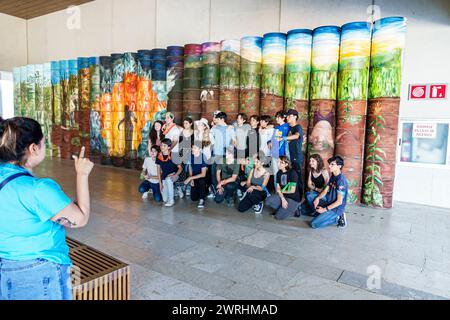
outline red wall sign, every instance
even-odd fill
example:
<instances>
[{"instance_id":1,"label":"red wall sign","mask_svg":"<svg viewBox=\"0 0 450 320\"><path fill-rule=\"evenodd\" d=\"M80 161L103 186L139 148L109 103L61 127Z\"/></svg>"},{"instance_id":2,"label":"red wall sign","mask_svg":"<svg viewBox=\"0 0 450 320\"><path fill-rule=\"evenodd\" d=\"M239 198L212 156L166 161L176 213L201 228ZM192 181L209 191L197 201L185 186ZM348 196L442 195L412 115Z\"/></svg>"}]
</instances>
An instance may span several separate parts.
<instances>
[{"instance_id":1,"label":"red wall sign","mask_svg":"<svg viewBox=\"0 0 450 320\"><path fill-rule=\"evenodd\" d=\"M441 100L443 99L447 99L447 88L448 84L416 84L410 85L409 96L409 100L414 100L435 99Z\"/></svg>"}]
</instances>

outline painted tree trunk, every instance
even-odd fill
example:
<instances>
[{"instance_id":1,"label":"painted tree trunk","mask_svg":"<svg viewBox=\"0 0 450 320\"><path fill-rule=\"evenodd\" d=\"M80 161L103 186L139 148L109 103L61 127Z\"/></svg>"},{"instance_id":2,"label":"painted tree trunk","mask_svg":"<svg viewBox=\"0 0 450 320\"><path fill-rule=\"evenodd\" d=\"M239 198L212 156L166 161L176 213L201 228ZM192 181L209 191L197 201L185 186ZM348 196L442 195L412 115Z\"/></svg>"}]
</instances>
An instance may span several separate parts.
<instances>
[{"instance_id":1,"label":"painted tree trunk","mask_svg":"<svg viewBox=\"0 0 450 320\"><path fill-rule=\"evenodd\" d=\"M217 42L207 42L202 44L202 71L201 92L200 97L202 105L202 110L201 117L207 119L208 121L212 121L214 112L219 110L220 66L220 57L221 45Z\"/></svg>"},{"instance_id":2,"label":"painted tree trunk","mask_svg":"<svg viewBox=\"0 0 450 320\"><path fill-rule=\"evenodd\" d=\"M21 74L20 67L18 67L13 69L13 73L14 93L14 116L16 117L20 117L21 113Z\"/></svg>"},{"instance_id":3,"label":"painted tree trunk","mask_svg":"<svg viewBox=\"0 0 450 320\"><path fill-rule=\"evenodd\" d=\"M302 128L304 133L307 134L309 122L309 104L310 86L311 66L312 44L312 30L306 29L296 29L288 32L287 37L286 72L285 97L285 111L292 109L296 110L299 114L299 124ZM307 137L304 136L302 149L305 160L307 149Z\"/></svg>"},{"instance_id":4,"label":"painted tree trunk","mask_svg":"<svg viewBox=\"0 0 450 320\"><path fill-rule=\"evenodd\" d=\"M277 112L283 111L284 107L285 72L287 38L285 33L268 33L263 36L262 51L263 55L261 100L260 111L260 115L268 115L274 118Z\"/></svg>"},{"instance_id":5,"label":"painted tree trunk","mask_svg":"<svg viewBox=\"0 0 450 320\"><path fill-rule=\"evenodd\" d=\"M78 120L79 124L80 140L81 146L85 147L85 155L90 158L90 77L89 58L78 58L78 97L79 105Z\"/></svg>"},{"instance_id":6,"label":"painted tree trunk","mask_svg":"<svg viewBox=\"0 0 450 320\"><path fill-rule=\"evenodd\" d=\"M89 57L90 81L90 95L89 99L90 103L90 137L91 159L94 163L101 163L101 130L100 113L101 109L100 106L101 90L100 79L100 72L99 57Z\"/></svg>"},{"instance_id":7,"label":"painted tree trunk","mask_svg":"<svg viewBox=\"0 0 450 320\"><path fill-rule=\"evenodd\" d=\"M60 63L57 61L51 61L51 74L52 96L52 134L51 136L53 148L53 157L60 158L61 156L62 134L61 121L62 117L61 94L61 86Z\"/></svg>"},{"instance_id":8,"label":"painted tree trunk","mask_svg":"<svg viewBox=\"0 0 450 320\"><path fill-rule=\"evenodd\" d=\"M255 37L249 36L241 39L240 56L241 54L240 77L240 103L239 112L247 114L249 116L260 114L261 86L262 64L262 37Z\"/></svg>"},{"instance_id":9,"label":"painted tree trunk","mask_svg":"<svg viewBox=\"0 0 450 320\"><path fill-rule=\"evenodd\" d=\"M51 70L51 63L45 63L43 66L43 74L42 79L43 87L42 85L43 107L44 116L43 127L43 131L45 136L46 150L46 157L53 157L52 129L52 92L51 75L52 77Z\"/></svg>"},{"instance_id":10,"label":"painted tree trunk","mask_svg":"<svg viewBox=\"0 0 450 320\"><path fill-rule=\"evenodd\" d=\"M370 60L371 34L371 25L366 22L355 22L342 25L338 83L338 99L335 154L342 156L346 162L342 172L347 178L349 187L347 203L352 204L359 204L361 200L362 180L365 135L367 106Z\"/></svg>"},{"instance_id":11,"label":"painted tree trunk","mask_svg":"<svg viewBox=\"0 0 450 320\"><path fill-rule=\"evenodd\" d=\"M167 72L168 94L168 98L167 111L172 113L175 117L175 121L177 124L181 124L183 117L183 92L184 58L184 47L178 46L168 46L167 49Z\"/></svg>"},{"instance_id":12,"label":"painted tree trunk","mask_svg":"<svg viewBox=\"0 0 450 320\"><path fill-rule=\"evenodd\" d=\"M124 79L124 61L123 54L112 54L112 76L113 80L112 103L112 126L113 132L112 161L114 166L119 167L124 166L125 148L126 143L125 122L125 112Z\"/></svg>"},{"instance_id":13,"label":"painted tree trunk","mask_svg":"<svg viewBox=\"0 0 450 320\"><path fill-rule=\"evenodd\" d=\"M79 103L78 65L78 60L69 60L69 87L68 91L69 105L69 113L70 145L70 149L71 155L78 154L81 150L80 124L79 121L79 112L80 108Z\"/></svg>"},{"instance_id":14,"label":"painted tree trunk","mask_svg":"<svg viewBox=\"0 0 450 320\"><path fill-rule=\"evenodd\" d=\"M220 82L219 105L219 110L226 113L228 117L228 121L231 122L235 121L239 112L240 79L240 40L221 40L220 65Z\"/></svg>"},{"instance_id":15,"label":"painted tree trunk","mask_svg":"<svg viewBox=\"0 0 450 320\"><path fill-rule=\"evenodd\" d=\"M20 103L21 101L20 107L18 111L20 115L21 116L25 117L27 108L28 100L27 88L28 88L27 84L28 78L28 68L27 66L23 66L21 67L20 68Z\"/></svg>"},{"instance_id":16,"label":"painted tree trunk","mask_svg":"<svg viewBox=\"0 0 450 320\"><path fill-rule=\"evenodd\" d=\"M200 87L201 87L202 67L202 44L187 44L184 48L184 62L183 95L183 117L190 117L194 120L199 120L202 112L202 108L200 96L201 92Z\"/></svg>"},{"instance_id":17,"label":"painted tree trunk","mask_svg":"<svg viewBox=\"0 0 450 320\"><path fill-rule=\"evenodd\" d=\"M124 86L125 108L125 127L126 135L125 158L125 167L130 168L135 168L137 163L137 153L140 141L139 138L139 130L137 114L137 64L137 53L124 53Z\"/></svg>"},{"instance_id":18,"label":"painted tree trunk","mask_svg":"<svg viewBox=\"0 0 450 320\"><path fill-rule=\"evenodd\" d=\"M369 90L369 104L367 116L367 123L362 200L363 204L376 207L389 208L393 207L393 190L395 175L397 140L401 85L402 63L406 37L406 19L402 17L389 17L375 21L372 40L371 60Z\"/></svg>"},{"instance_id":19,"label":"painted tree trunk","mask_svg":"<svg viewBox=\"0 0 450 320\"><path fill-rule=\"evenodd\" d=\"M168 92L172 90L173 83L167 83L167 49L152 49L152 91L156 94L156 98L155 103L153 107L153 121L160 120L165 120L165 115L167 111Z\"/></svg>"},{"instance_id":20,"label":"painted tree trunk","mask_svg":"<svg viewBox=\"0 0 450 320\"><path fill-rule=\"evenodd\" d=\"M101 149L101 163L104 165L112 165L112 150L114 142L113 133L113 119L112 92L113 88L112 67L112 60L110 56L103 56L99 58L100 62L100 87L101 91L100 100L100 127L101 137L100 141Z\"/></svg>"},{"instance_id":21,"label":"painted tree trunk","mask_svg":"<svg viewBox=\"0 0 450 320\"><path fill-rule=\"evenodd\" d=\"M340 28L336 26L317 27L313 32L312 67L310 94L311 100L309 115L308 148L309 157L314 154L319 154L323 159L328 168L327 160L334 156L335 142L336 112L337 84L340 38Z\"/></svg>"}]
</instances>

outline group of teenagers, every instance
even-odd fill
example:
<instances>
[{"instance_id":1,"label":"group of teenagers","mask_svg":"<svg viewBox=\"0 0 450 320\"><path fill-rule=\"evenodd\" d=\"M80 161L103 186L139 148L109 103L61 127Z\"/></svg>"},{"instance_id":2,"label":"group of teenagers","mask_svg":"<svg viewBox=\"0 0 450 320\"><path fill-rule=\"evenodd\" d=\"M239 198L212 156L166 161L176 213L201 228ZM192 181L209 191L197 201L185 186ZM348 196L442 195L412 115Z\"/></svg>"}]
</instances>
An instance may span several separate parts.
<instances>
[{"instance_id":1,"label":"group of teenagers","mask_svg":"<svg viewBox=\"0 0 450 320\"><path fill-rule=\"evenodd\" d=\"M186 196L198 204L199 209L205 208L206 199L210 198L219 204L224 202L230 207L235 205L238 198L238 212L246 212L252 209L257 214L262 214L265 205L273 210L274 219L282 220L303 215L312 217L311 227L316 229L334 225L342 228L347 226L345 211L348 188L347 180L342 172L344 161L339 155L328 159L329 170L325 168L324 160L317 154L310 156L307 180L307 191L304 196L302 168L304 159L302 149L304 135L302 128L298 123L299 113L295 110L276 113L276 125L271 124L273 118L265 115L248 117L243 113L238 114L236 122L229 126L227 114L219 111L215 112L211 124L205 118L195 121L188 117L184 119L181 128L175 123L173 114L167 112L165 122L157 121L153 124L149 137L149 156L144 160L139 191L146 200L151 193L155 202L164 202L164 206L171 207L175 205L175 197L182 198Z\"/></svg>"}]
</instances>

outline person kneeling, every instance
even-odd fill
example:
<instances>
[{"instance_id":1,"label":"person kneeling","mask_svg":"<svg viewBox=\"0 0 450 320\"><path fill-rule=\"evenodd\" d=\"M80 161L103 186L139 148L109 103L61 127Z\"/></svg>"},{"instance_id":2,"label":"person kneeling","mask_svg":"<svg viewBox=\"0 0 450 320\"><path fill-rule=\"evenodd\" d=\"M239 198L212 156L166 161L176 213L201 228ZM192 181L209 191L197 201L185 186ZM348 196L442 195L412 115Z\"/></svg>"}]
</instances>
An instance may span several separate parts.
<instances>
[{"instance_id":1,"label":"person kneeling","mask_svg":"<svg viewBox=\"0 0 450 320\"><path fill-rule=\"evenodd\" d=\"M158 175L160 183L161 191L163 198L166 207L172 207L174 204L174 183L178 180L179 176L182 171L181 165L177 165L172 161L170 149L172 144L171 140L166 138L162 140L161 145L161 152L158 156L156 162L158 166Z\"/></svg>"},{"instance_id":2,"label":"person kneeling","mask_svg":"<svg viewBox=\"0 0 450 320\"><path fill-rule=\"evenodd\" d=\"M300 204L300 196L297 187L298 175L296 171L292 169L291 163L286 156L279 157L278 164L279 170L276 176L276 182L277 186L275 195L270 196L266 201L267 206L275 210L275 218L279 220L284 220L294 216Z\"/></svg>"},{"instance_id":3,"label":"person kneeling","mask_svg":"<svg viewBox=\"0 0 450 320\"><path fill-rule=\"evenodd\" d=\"M345 211L348 192L348 185L346 177L342 173L341 171L344 165L344 161L342 157L336 156L328 160L329 165L332 176L327 186L314 201L314 206L318 215L317 217L312 220L311 225L312 228L317 229L333 225L343 228L347 226Z\"/></svg>"},{"instance_id":4,"label":"person kneeling","mask_svg":"<svg viewBox=\"0 0 450 320\"><path fill-rule=\"evenodd\" d=\"M217 191L215 197L215 203L222 203L225 199L228 206L232 206L233 204L237 188L238 188L238 183L239 165L236 161L234 157L234 149L235 148L231 147L226 150L226 156L225 163L217 165L217 173L216 177L218 182L217 187Z\"/></svg>"},{"instance_id":5,"label":"person kneeling","mask_svg":"<svg viewBox=\"0 0 450 320\"><path fill-rule=\"evenodd\" d=\"M150 157L146 157L144 161L142 174L141 175L142 178L145 179L141 184L139 188L139 193L143 194L142 198L147 200L149 191L151 190L153 194L153 199L157 202L161 202L162 200L158 175L158 170L156 162L160 149L157 145L151 147Z\"/></svg>"},{"instance_id":6,"label":"person kneeling","mask_svg":"<svg viewBox=\"0 0 450 320\"><path fill-rule=\"evenodd\" d=\"M247 188L245 195L240 202L238 208L239 212L247 212L252 206L256 214L261 214L263 210L264 206L264 201L267 197L268 194L267 189L267 185L269 182L270 176L269 172L265 169L261 160L259 156L254 157L254 167L251 171L248 178L247 183L248 190Z\"/></svg>"},{"instance_id":7,"label":"person kneeling","mask_svg":"<svg viewBox=\"0 0 450 320\"><path fill-rule=\"evenodd\" d=\"M198 201L198 208L203 210L205 203L206 193L207 189L206 186L207 164L205 160L201 149L198 144L194 143L192 147L192 153L189 165L189 176L184 182L185 185L191 185L191 192L190 196L192 201Z\"/></svg>"}]
</instances>

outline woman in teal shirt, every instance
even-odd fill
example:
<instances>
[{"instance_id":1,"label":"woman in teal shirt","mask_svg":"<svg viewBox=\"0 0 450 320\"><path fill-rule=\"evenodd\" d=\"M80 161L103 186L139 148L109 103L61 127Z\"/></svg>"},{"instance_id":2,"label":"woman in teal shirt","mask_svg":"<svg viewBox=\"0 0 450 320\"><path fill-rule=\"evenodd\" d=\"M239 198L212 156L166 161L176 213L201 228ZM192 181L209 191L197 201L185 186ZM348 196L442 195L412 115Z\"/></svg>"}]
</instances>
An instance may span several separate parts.
<instances>
[{"instance_id":1,"label":"woman in teal shirt","mask_svg":"<svg viewBox=\"0 0 450 320\"><path fill-rule=\"evenodd\" d=\"M45 159L45 140L39 123L34 120L26 118L14 118L0 122L0 300L72 300L70 273L71 261L69 257L69 249L66 243L65 227L78 228L85 226L89 220L90 206L88 178L94 164L84 157L84 146L78 158L74 156L75 162L77 189L77 201L73 202L54 180L34 177L33 170Z\"/></svg>"}]
</instances>

